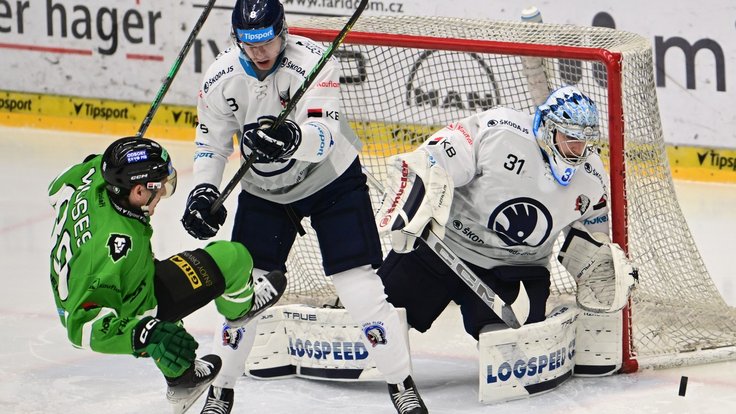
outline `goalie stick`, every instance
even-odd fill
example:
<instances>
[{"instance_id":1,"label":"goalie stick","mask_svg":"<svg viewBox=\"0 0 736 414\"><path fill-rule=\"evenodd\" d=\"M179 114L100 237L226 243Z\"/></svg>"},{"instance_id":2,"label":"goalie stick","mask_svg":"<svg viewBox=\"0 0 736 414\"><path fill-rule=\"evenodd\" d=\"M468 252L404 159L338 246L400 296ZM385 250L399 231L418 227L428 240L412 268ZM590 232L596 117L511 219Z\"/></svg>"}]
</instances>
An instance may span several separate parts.
<instances>
[{"instance_id":1,"label":"goalie stick","mask_svg":"<svg viewBox=\"0 0 736 414\"><path fill-rule=\"evenodd\" d=\"M138 137L142 137L145 133L170 86L182 63L193 43L197 35L207 18L210 12L213 8L216 0L209 0L189 35L184 45L176 59L150 107L148 112L142 122L136 135Z\"/></svg>"},{"instance_id":2,"label":"goalie stick","mask_svg":"<svg viewBox=\"0 0 736 414\"><path fill-rule=\"evenodd\" d=\"M360 16L367 5L368 0L361 0L356 10L343 28L324 53L318 63L306 76L301 86L289 100L287 105L281 112L271 128L274 130L281 126L306 91L342 42ZM234 176L228 183L218 198L214 202L210 211L213 213L218 210L246 173L251 167L255 160L256 156L251 156L240 167ZM301 235L304 231L299 223L295 222ZM294 219L293 214L287 205L287 211L292 219Z\"/></svg>"},{"instance_id":3,"label":"goalie stick","mask_svg":"<svg viewBox=\"0 0 736 414\"><path fill-rule=\"evenodd\" d=\"M485 303L499 318L511 328L518 329L525 323L530 311L530 304L528 295L522 282L518 283L520 287L517 297L513 303L507 304L485 283L435 234L428 227L420 239ZM362 168L369 181L379 192L383 192L383 186L367 169Z\"/></svg>"},{"instance_id":4,"label":"goalie stick","mask_svg":"<svg viewBox=\"0 0 736 414\"><path fill-rule=\"evenodd\" d=\"M519 282L519 292L515 301L508 305L464 263L458 256L454 254L446 244L430 230L428 228L424 233L421 238L426 245L452 270L470 289L510 327L516 329L520 328L526 320L529 314L530 308L529 298L524 286L523 282Z\"/></svg>"}]
</instances>

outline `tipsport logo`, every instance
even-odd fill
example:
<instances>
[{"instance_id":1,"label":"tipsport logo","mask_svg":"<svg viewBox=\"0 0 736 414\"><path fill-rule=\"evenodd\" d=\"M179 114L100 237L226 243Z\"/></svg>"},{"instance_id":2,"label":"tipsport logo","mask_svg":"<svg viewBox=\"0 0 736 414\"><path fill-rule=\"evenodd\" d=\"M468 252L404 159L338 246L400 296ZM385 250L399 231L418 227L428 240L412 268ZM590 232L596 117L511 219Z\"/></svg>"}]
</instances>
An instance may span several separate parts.
<instances>
[{"instance_id":1,"label":"tipsport logo","mask_svg":"<svg viewBox=\"0 0 736 414\"><path fill-rule=\"evenodd\" d=\"M257 42L263 42L271 39L275 37L274 30L272 26L267 28L262 29L250 30L245 30L237 29L237 35L238 39L242 42L252 43Z\"/></svg>"}]
</instances>

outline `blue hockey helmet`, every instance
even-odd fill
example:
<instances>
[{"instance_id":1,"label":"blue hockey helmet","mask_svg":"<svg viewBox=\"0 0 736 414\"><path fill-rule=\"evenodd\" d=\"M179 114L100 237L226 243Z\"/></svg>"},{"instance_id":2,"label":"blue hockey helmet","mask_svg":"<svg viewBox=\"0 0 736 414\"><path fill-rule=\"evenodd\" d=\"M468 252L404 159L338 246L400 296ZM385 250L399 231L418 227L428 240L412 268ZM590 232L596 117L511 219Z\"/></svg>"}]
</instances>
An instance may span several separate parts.
<instances>
[{"instance_id":1,"label":"blue hockey helmet","mask_svg":"<svg viewBox=\"0 0 736 414\"><path fill-rule=\"evenodd\" d=\"M553 91L548 97L545 102L538 107L535 114L533 124L533 131L538 143L548 159L551 171L557 182L564 186L568 185L578 166L582 164L594 149L599 139L599 113L595 103L578 89L572 86L566 86ZM576 154L560 151L560 145L556 141L556 134L557 130L567 136L569 140L585 142L585 146L581 153Z\"/></svg>"},{"instance_id":2,"label":"blue hockey helmet","mask_svg":"<svg viewBox=\"0 0 736 414\"><path fill-rule=\"evenodd\" d=\"M232 36L237 45L256 46L268 42L281 36L284 41L287 31L284 9L279 0L237 0L233 10L232 19ZM281 47L285 47L285 43Z\"/></svg>"}]
</instances>

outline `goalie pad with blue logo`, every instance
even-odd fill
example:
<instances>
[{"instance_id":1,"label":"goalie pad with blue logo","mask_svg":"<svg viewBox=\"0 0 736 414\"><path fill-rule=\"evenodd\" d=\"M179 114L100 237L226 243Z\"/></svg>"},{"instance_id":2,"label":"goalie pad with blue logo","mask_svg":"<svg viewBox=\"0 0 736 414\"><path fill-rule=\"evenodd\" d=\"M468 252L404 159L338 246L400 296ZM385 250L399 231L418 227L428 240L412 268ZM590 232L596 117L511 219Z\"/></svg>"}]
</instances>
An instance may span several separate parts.
<instances>
[{"instance_id":1,"label":"goalie pad with blue logo","mask_svg":"<svg viewBox=\"0 0 736 414\"><path fill-rule=\"evenodd\" d=\"M518 329L505 329L481 333L479 337L479 400L483 403L495 403L528 397L555 389L572 376L575 363L576 326L579 310L572 306L565 305L555 308L544 321L525 325Z\"/></svg>"},{"instance_id":2,"label":"goalie pad with blue logo","mask_svg":"<svg viewBox=\"0 0 736 414\"><path fill-rule=\"evenodd\" d=\"M384 381L382 374L378 371L370 353L375 341L380 342L381 338L380 331L370 329L364 333L360 326L353 321L345 309L321 308L298 304L272 306L262 314L258 322L255 342L247 360L245 370L246 375L259 379L274 379L292 377L338 381ZM403 331L407 333L404 337L408 344L408 327L404 308L397 308Z\"/></svg>"}]
</instances>

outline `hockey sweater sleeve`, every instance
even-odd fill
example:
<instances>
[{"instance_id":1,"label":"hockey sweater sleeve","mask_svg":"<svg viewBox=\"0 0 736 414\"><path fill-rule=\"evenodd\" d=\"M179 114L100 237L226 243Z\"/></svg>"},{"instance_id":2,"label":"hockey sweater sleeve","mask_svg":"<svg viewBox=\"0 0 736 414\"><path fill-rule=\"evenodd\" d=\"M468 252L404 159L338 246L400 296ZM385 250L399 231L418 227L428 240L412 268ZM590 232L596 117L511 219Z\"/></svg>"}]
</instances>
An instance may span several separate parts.
<instances>
[{"instance_id":1,"label":"hockey sweater sleeve","mask_svg":"<svg viewBox=\"0 0 736 414\"><path fill-rule=\"evenodd\" d=\"M66 307L67 312L66 321L66 326L68 338L75 347L89 349L96 352L112 354L133 354L133 331L140 317L124 317L119 314L120 298L115 298L103 289L87 290L78 289L77 294L67 300Z\"/></svg>"},{"instance_id":2,"label":"hockey sweater sleeve","mask_svg":"<svg viewBox=\"0 0 736 414\"><path fill-rule=\"evenodd\" d=\"M215 98L208 99L208 96L203 96L198 99L197 111L198 115L198 123L196 131L195 145L196 145L193 168L194 184L208 183L219 187L222 180L224 169L228 159L234 150L233 137L240 133L241 127L229 108L221 108L221 103Z\"/></svg>"},{"instance_id":3,"label":"hockey sweater sleeve","mask_svg":"<svg viewBox=\"0 0 736 414\"><path fill-rule=\"evenodd\" d=\"M291 158L316 163L325 159L335 144L336 134L340 134L340 118L341 114L340 93L340 72L334 61L329 61L313 82L311 86L304 94L294 110L293 119L300 127L302 134L302 142Z\"/></svg>"},{"instance_id":4,"label":"hockey sweater sleeve","mask_svg":"<svg viewBox=\"0 0 736 414\"><path fill-rule=\"evenodd\" d=\"M452 179L454 188L462 186L470 182L476 174L476 157L474 145L474 140L468 127L464 123L472 120L472 117L459 122L451 124L433 134L430 138L421 145L420 150L426 150L431 156L449 175Z\"/></svg>"}]
</instances>

